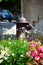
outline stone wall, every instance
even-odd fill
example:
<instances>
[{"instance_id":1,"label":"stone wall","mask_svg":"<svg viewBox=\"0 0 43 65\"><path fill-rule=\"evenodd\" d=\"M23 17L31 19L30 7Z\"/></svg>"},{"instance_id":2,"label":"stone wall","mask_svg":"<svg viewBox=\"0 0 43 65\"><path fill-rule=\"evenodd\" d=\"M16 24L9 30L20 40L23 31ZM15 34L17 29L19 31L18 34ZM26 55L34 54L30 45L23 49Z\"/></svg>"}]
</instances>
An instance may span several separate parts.
<instances>
[{"instance_id":1,"label":"stone wall","mask_svg":"<svg viewBox=\"0 0 43 65\"><path fill-rule=\"evenodd\" d=\"M23 9L24 17L29 21L37 21L38 23L39 19L43 19L43 0L23 0L22 4L23 2L23 7L22 5Z\"/></svg>"}]
</instances>

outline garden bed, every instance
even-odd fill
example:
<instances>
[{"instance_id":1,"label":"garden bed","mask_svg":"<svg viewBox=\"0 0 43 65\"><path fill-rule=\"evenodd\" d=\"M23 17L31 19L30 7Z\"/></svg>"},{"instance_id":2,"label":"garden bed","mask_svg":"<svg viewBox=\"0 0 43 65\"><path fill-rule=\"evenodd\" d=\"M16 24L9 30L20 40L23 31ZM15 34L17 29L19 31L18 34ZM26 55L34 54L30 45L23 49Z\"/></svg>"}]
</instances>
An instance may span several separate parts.
<instances>
[{"instance_id":1,"label":"garden bed","mask_svg":"<svg viewBox=\"0 0 43 65\"><path fill-rule=\"evenodd\" d=\"M37 41L30 41L30 42L26 40L22 40L18 39L19 40L1 40L0 43L0 65L40 65L40 64L43 65L42 63L43 63L43 45L41 45L40 41L36 42ZM41 52L42 55L40 55ZM42 62L39 62L41 61L42 59ZM41 46L41 51L40 49ZM38 50L40 51L37 51ZM37 64L35 64L35 63L36 63Z\"/></svg>"}]
</instances>

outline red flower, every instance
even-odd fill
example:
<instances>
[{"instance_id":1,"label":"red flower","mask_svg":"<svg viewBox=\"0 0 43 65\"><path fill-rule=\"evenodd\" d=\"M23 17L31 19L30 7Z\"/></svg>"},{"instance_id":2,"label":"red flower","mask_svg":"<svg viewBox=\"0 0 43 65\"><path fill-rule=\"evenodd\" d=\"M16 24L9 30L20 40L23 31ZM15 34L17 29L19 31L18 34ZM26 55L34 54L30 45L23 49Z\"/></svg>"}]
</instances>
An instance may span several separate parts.
<instances>
[{"instance_id":1,"label":"red flower","mask_svg":"<svg viewBox=\"0 0 43 65\"><path fill-rule=\"evenodd\" d=\"M43 46L42 46L38 49L38 52L42 53L41 52L43 53Z\"/></svg>"},{"instance_id":2,"label":"red flower","mask_svg":"<svg viewBox=\"0 0 43 65\"><path fill-rule=\"evenodd\" d=\"M37 60L37 61L41 58L38 56L39 55L35 56L35 60Z\"/></svg>"},{"instance_id":3,"label":"red flower","mask_svg":"<svg viewBox=\"0 0 43 65\"><path fill-rule=\"evenodd\" d=\"M34 57L38 55L37 49L36 51L35 49L32 53L33 58Z\"/></svg>"}]
</instances>

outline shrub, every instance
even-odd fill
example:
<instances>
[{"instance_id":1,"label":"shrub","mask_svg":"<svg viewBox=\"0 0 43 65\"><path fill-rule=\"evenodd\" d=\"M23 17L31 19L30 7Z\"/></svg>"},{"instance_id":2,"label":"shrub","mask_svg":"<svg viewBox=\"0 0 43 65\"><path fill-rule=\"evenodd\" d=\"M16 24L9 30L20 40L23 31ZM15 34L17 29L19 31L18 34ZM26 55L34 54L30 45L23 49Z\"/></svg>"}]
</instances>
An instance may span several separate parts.
<instances>
[{"instance_id":1,"label":"shrub","mask_svg":"<svg viewBox=\"0 0 43 65\"><path fill-rule=\"evenodd\" d=\"M28 60L27 55L26 57L26 53L28 50L29 42L25 40L19 40L21 39L17 40L11 40L7 41L9 40L4 40L0 41L0 64L3 65L26 65L26 63Z\"/></svg>"}]
</instances>

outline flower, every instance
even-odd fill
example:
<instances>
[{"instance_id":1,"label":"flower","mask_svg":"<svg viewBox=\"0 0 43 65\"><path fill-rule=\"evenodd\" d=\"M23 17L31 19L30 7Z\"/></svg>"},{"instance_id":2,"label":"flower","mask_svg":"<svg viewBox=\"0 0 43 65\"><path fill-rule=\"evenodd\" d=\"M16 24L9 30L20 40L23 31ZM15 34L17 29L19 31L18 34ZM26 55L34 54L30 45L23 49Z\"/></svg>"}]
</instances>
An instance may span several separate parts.
<instances>
[{"instance_id":1,"label":"flower","mask_svg":"<svg viewBox=\"0 0 43 65\"><path fill-rule=\"evenodd\" d=\"M35 43L37 44L35 45L41 45L41 42L39 41Z\"/></svg>"},{"instance_id":2,"label":"flower","mask_svg":"<svg viewBox=\"0 0 43 65\"><path fill-rule=\"evenodd\" d=\"M25 43L26 43L25 39L24 42Z\"/></svg>"},{"instance_id":3,"label":"flower","mask_svg":"<svg viewBox=\"0 0 43 65\"><path fill-rule=\"evenodd\" d=\"M39 53L39 55L42 59L43 57L43 53Z\"/></svg>"},{"instance_id":4,"label":"flower","mask_svg":"<svg viewBox=\"0 0 43 65\"><path fill-rule=\"evenodd\" d=\"M29 41L32 41L33 40L32 37L29 37Z\"/></svg>"},{"instance_id":5,"label":"flower","mask_svg":"<svg viewBox=\"0 0 43 65\"><path fill-rule=\"evenodd\" d=\"M0 54L0 59L4 57L4 55L2 54Z\"/></svg>"},{"instance_id":6,"label":"flower","mask_svg":"<svg viewBox=\"0 0 43 65\"><path fill-rule=\"evenodd\" d=\"M30 43L30 48L33 48L34 46L34 42L32 40Z\"/></svg>"},{"instance_id":7,"label":"flower","mask_svg":"<svg viewBox=\"0 0 43 65\"><path fill-rule=\"evenodd\" d=\"M25 57L22 55L20 55L20 57Z\"/></svg>"},{"instance_id":8,"label":"flower","mask_svg":"<svg viewBox=\"0 0 43 65\"><path fill-rule=\"evenodd\" d=\"M39 55L35 56L35 60L39 60L41 58L38 56Z\"/></svg>"},{"instance_id":9,"label":"flower","mask_svg":"<svg viewBox=\"0 0 43 65\"><path fill-rule=\"evenodd\" d=\"M6 60L9 58L4 56L3 59Z\"/></svg>"},{"instance_id":10,"label":"flower","mask_svg":"<svg viewBox=\"0 0 43 65\"><path fill-rule=\"evenodd\" d=\"M41 43L39 40L37 43L36 41L35 48L38 49L40 47Z\"/></svg>"},{"instance_id":11,"label":"flower","mask_svg":"<svg viewBox=\"0 0 43 65\"><path fill-rule=\"evenodd\" d=\"M34 57L38 55L38 51L36 50L35 49L32 53L33 58Z\"/></svg>"},{"instance_id":12,"label":"flower","mask_svg":"<svg viewBox=\"0 0 43 65\"><path fill-rule=\"evenodd\" d=\"M33 41L30 42L30 46L29 46L29 49L30 51L29 51L26 53L28 57L29 56L31 58L31 57L34 57L32 58L33 59L33 62L31 61L34 65L43 65L43 46L42 47L40 41L37 42L34 44L34 42ZM32 49L33 49L33 50ZM34 63L33 62L34 62Z\"/></svg>"},{"instance_id":13,"label":"flower","mask_svg":"<svg viewBox=\"0 0 43 65\"><path fill-rule=\"evenodd\" d=\"M11 42L8 43L11 44Z\"/></svg>"},{"instance_id":14,"label":"flower","mask_svg":"<svg viewBox=\"0 0 43 65\"><path fill-rule=\"evenodd\" d=\"M4 62L3 61L3 59L0 59L0 63Z\"/></svg>"},{"instance_id":15,"label":"flower","mask_svg":"<svg viewBox=\"0 0 43 65\"><path fill-rule=\"evenodd\" d=\"M43 54L43 46L41 46L38 50L38 52L42 52Z\"/></svg>"},{"instance_id":16,"label":"flower","mask_svg":"<svg viewBox=\"0 0 43 65\"><path fill-rule=\"evenodd\" d=\"M41 45L41 42L39 41L36 43L39 45Z\"/></svg>"},{"instance_id":17,"label":"flower","mask_svg":"<svg viewBox=\"0 0 43 65\"><path fill-rule=\"evenodd\" d=\"M4 61L2 60L7 60L8 58L8 54L9 56L8 52L8 48L7 47L3 48L5 47L2 48L1 46L0 55L0 63Z\"/></svg>"},{"instance_id":18,"label":"flower","mask_svg":"<svg viewBox=\"0 0 43 65\"><path fill-rule=\"evenodd\" d=\"M14 56L14 53L12 53L12 56Z\"/></svg>"}]
</instances>

